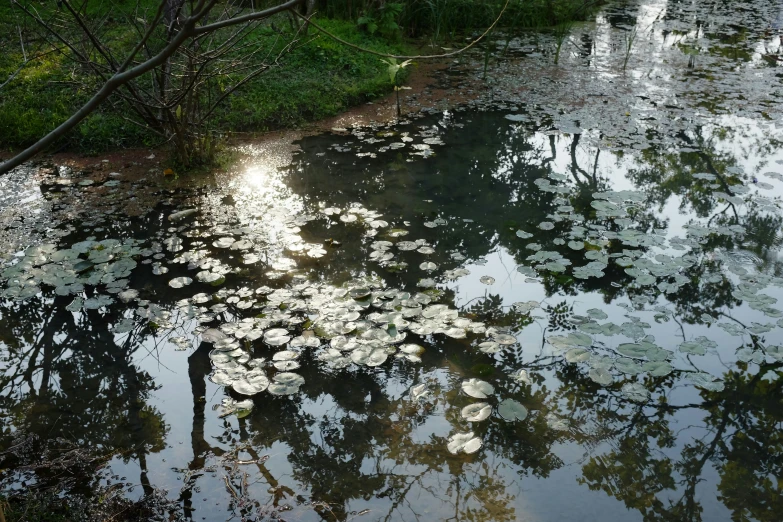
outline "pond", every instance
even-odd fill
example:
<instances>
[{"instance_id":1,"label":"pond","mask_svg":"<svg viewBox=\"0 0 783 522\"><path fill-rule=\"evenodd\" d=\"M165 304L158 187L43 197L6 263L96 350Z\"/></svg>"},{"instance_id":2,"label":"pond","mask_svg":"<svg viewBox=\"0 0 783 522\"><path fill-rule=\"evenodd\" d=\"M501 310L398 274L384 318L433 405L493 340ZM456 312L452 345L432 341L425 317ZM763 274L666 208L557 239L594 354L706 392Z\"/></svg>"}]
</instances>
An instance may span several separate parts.
<instances>
[{"instance_id":1,"label":"pond","mask_svg":"<svg viewBox=\"0 0 783 522\"><path fill-rule=\"evenodd\" d=\"M495 43L511 57L493 62L486 85L461 106L425 110L397 124L360 127L301 138L292 151L250 145L235 166L204 181L171 185L157 174L132 180L106 169L83 172L57 166L17 172L0 181L0 283L0 447L4 488L22 489L61 480L62 469L83 473L69 485L74 494L101 483L133 499L164 490L178 516L195 520L623 520L778 520L783 508L783 312L778 301L783 299L783 154L780 112L780 4L716 2L632 2L603 8L592 23L575 26L554 66L555 36L534 34ZM443 81L455 90L476 91L485 58L480 52L455 64Z\"/></svg>"}]
</instances>

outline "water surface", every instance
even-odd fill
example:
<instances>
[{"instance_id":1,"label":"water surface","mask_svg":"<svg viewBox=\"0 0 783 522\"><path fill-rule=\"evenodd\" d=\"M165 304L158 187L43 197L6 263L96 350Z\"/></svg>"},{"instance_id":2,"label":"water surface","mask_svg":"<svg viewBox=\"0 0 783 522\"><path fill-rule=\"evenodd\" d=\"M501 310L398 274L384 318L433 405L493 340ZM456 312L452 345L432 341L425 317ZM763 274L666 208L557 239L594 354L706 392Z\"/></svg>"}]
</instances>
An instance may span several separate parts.
<instances>
[{"instance_id":1,"label":"water surface","mask_svg":"<svg viewBox=\"0 0 783 522\"><path fill-rule=\"evenodd\" d=\"M0 194L4 259L0 308L0 412L6 488L24 488L58 481L59 469L35 467L41 456L63 457L67 448L83 448L108 459L104 470L80 469L83 475L135 498L163 489L179 515L196 520L709 520L777 520L780 511L783 334L780 197L783 193L783 153L777 109L780 43L771 17L753 18L745 9L715 1L696 7L645 2L605 8L592 23L576 28L559 66L551 67L551 42L543 35L509 42L510 51L527 57L493 65L489 87L474 103L381 127L303 138L292 158L281 161L257 147L230 172L198 187L173 189L99 172L84 173L61 169L6 178ZM637 50L624 71L622 42L634 25L638 28ZM131 216L123 209L136 197L143 211ZM537 63L538 78L513 69ZM756 12L774 16L776 8L760 1ZM83 492L90 484L80 477L68 487Z\"/></svg>"}]
</instances>

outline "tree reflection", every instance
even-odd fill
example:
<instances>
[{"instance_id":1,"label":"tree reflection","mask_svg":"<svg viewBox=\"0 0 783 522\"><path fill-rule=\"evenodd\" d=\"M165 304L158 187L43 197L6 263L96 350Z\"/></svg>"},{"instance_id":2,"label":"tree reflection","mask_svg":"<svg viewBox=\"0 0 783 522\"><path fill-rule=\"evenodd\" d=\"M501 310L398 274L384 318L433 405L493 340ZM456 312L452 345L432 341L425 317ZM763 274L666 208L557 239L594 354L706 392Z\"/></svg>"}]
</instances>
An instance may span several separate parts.
<instances>
[{"instance_id":1,"label":"tree reflection","mask_svg":"<svg viewBox=\"0 0 783 522\"><path fill-rule=\"evenodd\" d=\"M119 342L109 328L118 316L92 310L74 314L64 309L70 300L46 292L41 296L18 302L3 301L1 309L0 330L5 347L3 365L6 370L0 381L0 412L5 426L14 430L4 432L1 446L5 451L14 444L14 437L18 434L46 439L62 439L93 455L109 456L119 453L125 461L137 460L141 469L140 483L149 494L152 488L147 477L146 455L163 449L167 428L160 413L147 403L150 394L156 387L153 377L133 364L132 355L139 347L134 331ZM37 455L27 455L28 460L12 452L5 455L8 468L38 465ZM47 475L46 466L39 466L41 471L30 484L45 486L50 482L56 484L60 477ZM83 492L91 486L76 479L72 485Z\"/></svg>"},{"instance_id":2,"label":"tree reflection","mask_svg":"<svg viewBox=\"0 0 783 522\"><path fill-rule=\"evenodd\" d=\"M187 358L192 402L189 455L179 496L185 514L195 520L208 503L224 498L225 517L277 516L290 506L307 507L324 520L351 520L358 506L369 506L373 519L520 520L520 479L547 479L566 465L559 447L583 448L580 483L617 500L647 520L703 520L703 482L713 484L722 503L736 520L773 521L783 507L777 478L781 476L781 365L756 356L768 345L760 334L743 336L752 357L725 367L723 390L694 392L687 379L699 370L699 362L661 377L622 375L606 386L598 385L583 368L534 345L516 345L497 354L481 353L473 339L408 336L426 348L419 365L402 360L379 369L325 370L309 349L298 360L305 383L294 396L255 395L253 413L240 419L210 411L211 344L201 343ZM627 179L646 196L628 216L639 234L664 236L674 218L661 212L676 197L689 223L744 227L745 236L713 234L690 254L695 261L677 273L687 280L674 291L636 285L623 266L609 262L603 276L579 280L566 272L537 274L550 302L524 309L489 293L463 305L462 315L515 334L539 327L543 339L553 332L571 332L588 320L574 313L574 297L595 292L607 303L625 303L629 312L655 302L662 330L710 325L719 317L742 324L730 314L739 304L736 281L725 270L723 254L750 251L763 274L779 275L780 219L765 205L733 200L740 159L720 150L721 134L702 127L680 138L689 150L645 151L633 162L592 145L589 136L543 134L488 112L464 117L452 144L427 159L412 159L391 148L356 166L337 160L328 138L310 137L288 175L290 192L301 199L304 211L316 214L324 203L345 208L359 201L399 226L407 221L410 239L429 238L436 251L430 258L444 270L462 267L501 249L522 267L536 248L559 252L575 266L584 263L585 252L565 246L572 226L565 214L589 231L619 234L628 224L596 213L594 193L613 190L612 168L628 168ZM82 446L121 455L140 464L142 485L151 490L145 456L163 450L167 431L162 415L149 402L156 381L134 361L135 354L162 337L155 324L138 324L124 337L110 331L123 315L123 306L74 314L65 310L66 299L46 293L25 301L0 303L0 339L5 347L0 402L3 425L48 437L72 437ZM332 239L329 263L310 260L299 264L298 280L335 284L368 274L391 288L415 288L421 273L414 269L391 271L367 262L371 237L324 220L301 226L304 239ZM486 400L495 408L500 399L519 400L530 412L523 422L466 422L459 410L472 402L460 392L462 380L475 377L491 381L496 393ZM178 302L187 293L156 289L150 282L149 267L141 267L133 284L171 315L191 304ZM447 436L472 430L484 443L479 455L449 454ZM218 297L219 308L203 320L208 326L260 314ZM292 285L293 275L269 282L260 271L242 269L230 275L237 286ZM650 247L610 240L601 248L609 256L647 252ZM626 383L639 383L650 395L636 403L622 392ZM259 340L243 345L256 357L270 357L274 351ZM417 383L427 383L430 397L415 401L408 390ZM234 251L209 252L227 266L237 266ZM424 226L421 216L447 222L434 229ZM443 129L454 122L435 119L423 123ZM279 461L266 465L267 451L275 447ZM8 449L13 433L5 429L1 445ZM528 380L511 376L519 368L529 370ZM454 290L444 289L442 300L454 302ZM244 399L229 388L218 390L231 398ZM162 225L147 223L155 240ZM525 240L516 235L521 228L534 236ZM399 254L411 267L418 257ZM188 273L172 264L171 276ZM351 154L366 145L354 139ZM544 221L554 223L550 231L538 227ZM717 184L727 197L715 196Z\"/></svg>"}]
</instances>

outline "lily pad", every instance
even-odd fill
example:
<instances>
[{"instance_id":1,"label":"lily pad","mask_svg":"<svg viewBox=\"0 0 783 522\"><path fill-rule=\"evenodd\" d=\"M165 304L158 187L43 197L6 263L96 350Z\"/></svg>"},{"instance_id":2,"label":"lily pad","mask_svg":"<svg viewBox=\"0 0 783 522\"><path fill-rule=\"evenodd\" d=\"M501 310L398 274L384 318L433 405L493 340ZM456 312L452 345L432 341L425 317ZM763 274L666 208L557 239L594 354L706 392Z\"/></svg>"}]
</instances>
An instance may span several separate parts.
<instances>
[{"instance_id":1,"label":"lily pad","mask_svg":"<svg viewBox=\"0 0 783 522\"><path fill-rule=\"evenodd\" d=\"M463 392L468 395L475 398L487 398L490 394L494 393L494 389L492 385L482 380L474 378L468 380L463 382L461 387Z\"/></svg>"},{"instance_id":2,"label":"lily pad","mask_svg":"<svg viewBox=\"0 0 783 522\"><path fill-rule=\"evenodd\" d=\"M477 422L485 420L491 415L492 409L490 405L483 402L467 405L461 411L462 418L470 422Z\"/></svg>"},{"instance_id":3,"label":"lily pad","mask_svg":"<svg viewBox=\"0 0 783 522\"><path fill-rule=\"evenodd\" d=\"M528 414L528 410L520 403L512 399L505 399L498 405L498 414L505 420L511 422L517 420L524 420Z\"/></svg>"},{"instance_id":4,"label":"lily pad","mask_svg":"<svg viewBox=\"0 0 783 522\"><path fill-rule=\"evenodd\" d=\"M636 382L624 384L621 390L622 394L631 401L642 403L647 402L650 396L649 391L641 384Z\"/></svg>"},{"instance_id":5,"label":"lily pad","mask_svg":"<svg viewBox=\"0 0 783 522\"><path fill-rule=\"evenodd\" d=\"M464 433L458 433L450 437L448 440L447 448L450 453L455 454L462 452L468 454L474 453L480 449L482 442L478 437L475 437L473 432L466 432Z\"/></svg>"}]
</instances>

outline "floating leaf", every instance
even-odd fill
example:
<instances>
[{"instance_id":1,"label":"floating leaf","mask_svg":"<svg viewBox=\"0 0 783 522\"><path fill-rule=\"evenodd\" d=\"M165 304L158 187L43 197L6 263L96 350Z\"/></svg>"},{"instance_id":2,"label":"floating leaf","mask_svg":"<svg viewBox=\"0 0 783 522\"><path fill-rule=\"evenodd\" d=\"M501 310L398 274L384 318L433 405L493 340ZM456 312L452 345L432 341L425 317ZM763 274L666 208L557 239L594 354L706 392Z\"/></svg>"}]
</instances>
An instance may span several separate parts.
<instances>
[{"instance_id":1,"label":"floating leaf","mask_svg":"<svg viewBox=\"0 0 783 522\"><path fill-rule=\"evenodd\" d=\"M238 393L246 395L253 395L261 392L267 389L269 385L269 381L262 369L257 368L248 372L242 377L232 383L232 388Z\"/></svg>"},{"instance_id":2,"label":"floating leaf","mask_svg":"<svg viewBox=\"0 0 783 522\"><path fill-rule=\"evenodd\" d=\"M475 398L485 398L494 392L493 386L483 380L472 378L462 383L462 391L468 395Z\"/></svg>"},{"instance_id":3,"label":"floating leaf","mask_svg":"<svg viewBox=\"0 0 783 522\"><path fill-rule=\"evenodd\" d=\"M264 334L264 342L272 346L279 346L287 343L292 339L288 334L289 332L284 329L278 328L276 329L267 330Z\"/></svg>"},{"instance_id":4,"label":"floating leaf","mask_svg":"<svg viewBox=\"0 0 783 522\"><path fill-rule=\"evenodd\" d=\"M691 373L686 376L695 386L709 391L716 392L724 391L724 383L715 377L707 373Z\"/></svg>"},{"instance_id":5,"label":"floating leaf","mask_svg":"<svg viewBox=\"0 0 783 522\"><path fill-rule=\"evenodd\" d=\"M483 402L467 405L461 411L462 418L470 422L477 422L485 420L491 415L492 409L490 405Z\"/></svg>"},{"instance_id":6,"label":"floating leaf","mask_svg":"<svg viewBox=\"0 0 783 522\"><path fill-rule=\"evenodd\" d=\"M671 364L665 361L648 361L642 366L642 370L649 373L651 376L660 377L665 376L669 374L673 371Z\"/></svg>"},{"instance_id":7,"label":"floating leaf","mask_svg":"<svg viewBox=\"0 0 783 522\"><path fill-rule=\"evenodd\" d=\"M574 348L570 350L565 354L565 358L567 362L572 363L577 363L587 361L591 354L589 350L579 347L581 348Z\"/></svg>"},{"instance_id":8,"label":"floating leaf","mask_svg":"<svg viewBox=\"0 0 783 522\"><path fill-rule=\"evenodd\" d=\"M642 403L647 402L650 396L649 391L640 383L633 382L633 383L625 383L621 389L622 394L631 401Z\"/></svg>"},{"instance_id":9,"label":"floating leaf","mask_svg":"<svg viewBox=\"0 0 783 522\"><path fill-rule=\"evenodd\" d=\"M430 394L430 392L427 388L426 384L422 383L421 384L415 385L410 388L410 392L411 400L418 401Z\"/></svg>"},{"instance_id":10,"label":"floating leaf","mask_svg":"<svg viewBox=\"0 0 783 522\"><path fill-rule=\"evenodd\" d=\"M501 350L501 346L497 342L487 341L488 342L483 342L479 344L479 350L484 353L491 354L497 353Z\"/></svg>"},{"instance_id":11,"label":"floating leaf","mask_svg":"<svg viewBox=\"0 0 783 522\"><path fill-rule=\"evenodd\" d=\"M528 414L528 410L520 403L512 399L505 399L498 405L498 414L505 420L511 422L517 420L524 420Z\"/></svg>"},{"instance_id":12,"label":"floating leaf","mask_svg":"<svg viewBox=\"0 0 783 522\"><path fill-rule=\"evenodd\" d=\"M596 320L604 320L608 318L608 315L603 311L602 310L593 308L594 309L591 309L587 310L587 314L592 318Z\"/></svg>"},{"instance_id":13,"label":"floating leaf","mask_svg":"<svg viewBox=\"0 0 783 522\"><path fill-rule=\"evenodd\" d=\"M566 431L569 429L568 420L557 417L554 413L550 413L545 417L548 427L556 431Z\"/></svg>"},{"instance_id":14,"label":"floating leaf","mask_svg":"<svg viewBox=\"0 0 783 522\"><path fill-rule=\"evenodd\" d=\"M469 454L475 453L481 447L482 443L481 439L474 437L474 432L467 432L465 433L458 433L450 437L448 440L447 448L450 453L455 454L462 452Z\"/></svg>"},{"instance_id":15,"label":"floating leaf","mask_svg":"<svg viewBox=\"0 0 783 522\"><path fill-rule=\"evenodd\" d=\"M520 369L515 371L510 374L510 377L516 381L522 383L530 384L531 383L528 372L524 369Z\"/></svg>"},{"instance_id":16,"label":"floating leaf","mask_svg":"<svg viewBox=\"0 0 783 522\"><path fill-rule=\"evenodd\" d=\"M176 289L192 284L192 279L188 277L178 277L173 279L169 281L169 286Z\"/></svg>"},{"instance_id":17,"label":"floating leaf","mask_svg":"<svg viewBox=\"0 0 783 522\"><path fill-rule=\"evenodd\" d=\"M706 354L707 350L717 347L717 343L714 342L705 337L701 336L693 340L682 343L679 346L679 350L684 353L696 355L702 355Z\"/></svg>"},{"instance_id":18,"label":"floating leaf","mask_svg":"<svg viewBox=\"0 0 783 522\"><path fill-rule=\"evenodd\" d=\"M274 395L289 395L298 392L300 387L305 381L301 375L295 373L285 372L276 374L273 378L273 383L269 385L268 391Z\"/></svg>"},{"instance_id":19,"label":"floating leaf","mask_svg":"<svg viewBox=\"0 0 783 522\"><path fill-rule=\"evenodd\" d=\"M592 380L598 384L605 386L612 384L613 380L612 374L608 370L604 368L594 368L589 371L588 375L590 378Z\"/></svg>"}]
</instances>

